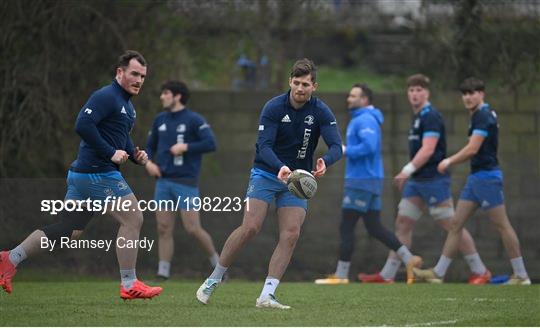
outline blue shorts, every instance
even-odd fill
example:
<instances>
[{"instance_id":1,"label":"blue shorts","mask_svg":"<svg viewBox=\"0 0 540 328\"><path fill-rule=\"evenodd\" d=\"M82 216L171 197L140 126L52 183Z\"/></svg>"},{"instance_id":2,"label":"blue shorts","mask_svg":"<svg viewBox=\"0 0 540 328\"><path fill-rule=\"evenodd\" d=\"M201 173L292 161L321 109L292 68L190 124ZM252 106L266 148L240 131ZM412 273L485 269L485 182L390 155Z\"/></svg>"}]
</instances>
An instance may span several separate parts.
<instances>
[{"instance_id":1,"label":"blue shorts","mask_svg":"<svg viewBox=\"0 0 540 328\"><path fill-rule=\"evenodd\" d=\"M179 202L179 207L183 210L187 210L188 206L186 199L190 198L189 199L190 207L188 208L193 209L195 206L193 200L200 197L199 191L198 187L191 186L175 182L164 178L159 178L156 183L154 198L155 201L168 201Z\"/></svg>"},{"instance_id":2,"label":"blue shorts","mask_svg":"<svg viewBox=\"0 0 540 328\"><path fill-rule=\"evenodd\" d=\"M502 173L499 175L495 174L490 176L482 176L482 174L472 174L468 176L466 183L460 195L460 199L474 202L478 204L482 209L487 210L498 206L504 204L503 183Z\"/></svg>"},{"instance_id":3,"label":"blue shorts","mask_svg":"<svg viewBox=\"0 0 540 328\"><path fill-rule=\"evenodd\" d=\"M408 180L405 185L402 194L402 198L420 197L429 207L435 206L451 198L451 192L450 188L451 182L449 175L443 177L439 177L427 180Z\"/></svg>"},{"instance_id":4,"label":"blue shorts","mask_svg":"<svg viewBox=\"0 0 540 328\"><path fill-rule=\"evenodd\" d=\"M84 200L88 199L104 201L109 196L119 198L133 193L129 186L119 171L114 171L99 173L82 173L74 172L70 170L67 176L67 191L65 196L65 200Z\"/></svg>"},{"instance_id":5,"label":"blue shorts","mask_svg":"<svg viewBox=\"0 0 540 328\"><path fill-rule=\"evenodd\" d=\"M351 188L344 188L344 197L342 203L342 209L351 209L359 212L366 213L369 211L381 211L381 199L380 195L364 190Z\"/></svg>"},{"instance_id":6,"label":"blue shorts","mask_svg":"<svg viewBox=\"0 0 540 328\"><path fill-rule=\"evenodd\" d=\"M270 205L275 198L277 208L284 207L300 207L307 211L307 200L296 197L288 190L287 185L280 181L277 177L265 171L256 168L252 169L246 196L248 198L253 198L267 202Z\"/></svg>"}]
</instances>

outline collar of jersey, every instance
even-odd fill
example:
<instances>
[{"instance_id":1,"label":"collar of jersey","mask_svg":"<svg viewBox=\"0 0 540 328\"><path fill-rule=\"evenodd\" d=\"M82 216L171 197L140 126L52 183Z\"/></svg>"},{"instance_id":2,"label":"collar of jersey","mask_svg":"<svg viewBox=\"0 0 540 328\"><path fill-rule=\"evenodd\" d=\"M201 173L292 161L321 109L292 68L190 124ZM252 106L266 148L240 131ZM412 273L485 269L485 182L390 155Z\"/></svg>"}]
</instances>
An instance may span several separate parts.
<instances>
[{"instance_id":1,"label":"collar of jersey","mask_svg":"<svg viewBox=\"0 0 540 328\"><path fill-rule=\"evenodd\" d=\"M351 115L354 117L355 117L364 113L366 113L362 111L367 110L374 109L376 108L372 105L367 105L369 106L361 107L357 107L349 110Z\"/></svg>"},{"instance_id":2,"label":"collar of jersey","mask_svg":"<svg viewBox=\"0 0 540 328\"><path fill-rule=\"evenodd\" d=\"M124 100L128 101L131 97L131 94L128 93L116 80L117 79L113 79L112 84L113 88L119 92Z\"/></svg>"},{"instance_id":3,"label":"collar of jersey","mask_svg":"<svg viewBox=\"0 0 540 328\"><path fill-rule=\"evenodd\" d=\"M311 104L314 99L313 94L310 98L303 106L297 109L298 108L293 107L291 103L290 102L290 94L291 90L289 88L289 91L287 93L286 102L287 106L296 111L300 111L304 109L309 104Z\"/></svg>"},{"instance_id":4,"label":"collar of jersey","mask_svg":"<svg viewBox=\"0 0 540 328\"><path fill-rule=\"evenodd\" d=\"M420 115L421 116L427 113L431 110L431 104L432 103L428 102L426 104L419 113Z\"/></svg>"}]
</instances>

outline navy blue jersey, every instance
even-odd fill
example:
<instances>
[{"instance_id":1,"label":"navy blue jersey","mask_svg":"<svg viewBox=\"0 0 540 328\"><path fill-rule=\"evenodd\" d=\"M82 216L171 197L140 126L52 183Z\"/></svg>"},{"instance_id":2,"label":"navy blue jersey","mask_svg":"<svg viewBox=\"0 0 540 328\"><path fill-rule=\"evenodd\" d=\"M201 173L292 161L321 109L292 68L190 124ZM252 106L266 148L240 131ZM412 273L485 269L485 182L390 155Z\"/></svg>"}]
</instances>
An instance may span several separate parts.
<instances>
[{"instance_id":1,"label":"navy blue jersey","mask_svg":"<svg viewBox=\"0 0 540 328\"><path fill-rule=\"evenodd\" d=\"M149 133L147 145L147 152L150 159L156 163L159 167L163 178L174 178L177 182L194 186L198 184L199 175L202 159L202 154L206 152L214 151L216 147L215 137L210 127L206 122L203 116L187 108L176 112L163 112L157 115L153 123L152 129ZM177 143L184 143L188 144L188 151L179 156L174 156L170 151L170 147Z\"/></svg>"},{"instance_id":2,"label":"navy blue jersey","mask_svg":"<svg viewBox=\"0 0 540 328\"><path fill-rule=\"evenodd\" d=\"M427 162L415 172L412 176L413 179L427 179L435 177L442 176L437 170L438 163L446 157L446 144L445 127L443 119L441 115L431 103L427 103L420 112L414 115L408 137L409 141L409 156L411 161L414 158L416 154L422 146L422 140L426 137L437 137L438 139L434 152Z\"/></svg>"},{"instance_id":3,"label":"navy blue jersey","mask_svg":"<svg viewBox=\"0 0 540 328\"><path fill-rule=\"evenodd\" d=\"M119 166L110 161L116 150L124 150L130 155L130 159L134 161L134 146L130 137L130 133L134 125L136 114L133 104L130 100L131 96L114 79L111 84L94 92L82 108L77 118L75 128L81 139L77 159L72 163L70 170L82 173L93 173L119 170Z\"/></svg>"},{"instance_id":4,"label":"navy blue jersey","mask_svg":"<svg viewBox=\"0 0 540 328\"><path fill-rule=\"evenodd\" d=\"M490 108L488 104L483 104L479 109L475 110L471 117L471 123L469 127L468 136L475 135L481 135L485 138L478 152L473 157L471 160L471 172L474 173L483 170L491 170L498 169L499 167L497 156L498 140L498 127L497 117L495 111Z\"/></svg>"},{"instance_id":5,"label":"navy blue jersey","mask_svg":"<svg viewBox=\"0 0 540 328\"><path fill-rule=\"evenodd\" d=\"M256 146L256 155L254 163L254 167L276 175L281 167L287 165L291 170L300 169L311 171L313 167L313 155L321 135L329 148L326 154L322 157L328 167L340 159L342 155L341 140L336 120L333 114L326 104L314 96L299 109L295 109L290 103L290 91L268 101L263 108L260 118L259 131Z\"/></svg>"}]
</instances>

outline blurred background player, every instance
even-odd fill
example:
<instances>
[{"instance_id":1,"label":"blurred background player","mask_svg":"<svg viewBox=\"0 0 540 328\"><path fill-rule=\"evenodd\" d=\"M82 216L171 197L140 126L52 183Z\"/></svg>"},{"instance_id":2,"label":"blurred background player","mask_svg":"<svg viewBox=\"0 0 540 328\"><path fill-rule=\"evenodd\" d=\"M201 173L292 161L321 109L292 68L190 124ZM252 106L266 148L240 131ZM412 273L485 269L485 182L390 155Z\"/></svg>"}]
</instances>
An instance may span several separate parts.
<instances>
[{"instance_id":1,"label":"blurred background player","mask_svg":"<svg viewBox=\"0 0 540 328\"><path fill-rule=\"evenodd\" d=\"M135 51L128 51L120 56L116 68L116 76L112 83L94 92L82 108L77 118L75 129L82 139L77 158L72 164L68 172L67 181L68 185L65 200L84 200L88 199L104 201L108 197L121 198L131 204L127 211L114 209L106 211L120 223L118 238L125 238L126 242L138 240L143 221L143 215L137 204L137 199L119 171L119 167L129 159L140 165L145 165L148 159L146 152L134 146L130 136L130 132L135 122L136 112L131 100L132 96L138 95L146 77L147 65L142 55ZM83 212L65 211L59 213L59 222L35 231L13 250L0 252L0 285L10 294L12 290L11 280L16 272L15 267L26 258L37 254L42 250L40 242L43 237L56 241L64 237L78 239L94 213L87 210ZM124 299L151 298L160 294L163 288L147 286L137 279L135 270L138 248L121 248L117 246L116 250L121 276L120 296Z\"/></svg>"},{"instance_id":2,"label":"blurred background player","mask_svg":"<svg viewBox=\"0 0 540 328\"><path fill-rule=\"evenodd\" d=\"M455 217L444 246L442 254L436 266L432 269L423 270L415 269L415 275L420 279L432 282L442 282L448 268L460 244L460 238L466 222L479 207L486 211L491 221L500 235L506 250L510 258L513 274L507 283L514 285L530 285L531 282L527 273L521 253L519 240L508 218L504 202L503 187L503 175L497 159L498 137L498 124L496 112L484 101L485 93L485 87L484 82L476 78L472 77L463 81L460 87L463 102L470 115L470 123L468 133L469 141L460 151L439 163L438 170L441 174L447 172L450 166L464 162L470 159L471 172L458 200Z\"/></svg>"},{"instance_id":3,"label":"blurred background player","mask_svg":"<svg viewBox=\"0 0 540 328\"><path fill-rule=\"evenodd\" d=\"M402 192L402 198L398 206L398 216L396 220L396 234L401 242L410 248L412 243L412 232L416 222L423 214L427 210L440 227L449 231L454 213L450 187L450 177L448 173L441 173L437 171L437 166L446 154L446 139L444 122L441 115L429 101L429 78L421 73L409 77L407 81L407 93L414 115L408 137L410 161L394 179L395 183ZM476 249L474 241L467 230L463 229L459 249L463 254L473 274L469 277L469 284L483 284L488 282L492 275L485 267ZM384 283L393 281L402 262L394 252L390 252L384 267L379 273L368 275L360 273L359 278L364 282ZM412 283L415 279L410 279L407 283Z\"/></svg>"},{"instance_id":4,"label":"blurred background player","mask_svg":"<svg viewBox=\"0 0 540 328\"><path fill-rule=\"evenodd\" d=\"M288 265L300 234L300 230L307 212L307 200L297 198L289 192L285 183L292 170L301 169L309 171L313 170L313 155L321 135L329 148L327 153L316 161L316 167L312 172L316 178L325 175L327 167L339 160L342 154L341 140L334 115L328 106L319 99L311 95L317 89L316 76L316 67L310 59L300 59L293 65L289 80L290 91L272 99L265 104L261 114L256 145L256 155L247 192L249 206L244 212L243 222L228 238L221 253L218 265L197 291L196 296L201 303L207 304L211 295L222 279L223 275L234 260L238 253L260 230L266 216L269 205L275 200L277 209L279 230L279 241L270 260L268 274L261 293L256 302L257 307L268 308L289 309L290 307L279 303L275 297L275 291Z\"/></svg>"},{"instance_id":5,"label":"blurred background player","mask_svg":"<svg viewBox=\"0 0 540 328\"><path fill-rule=\"evenodd\" d=\"M407 247L400 242L394 233L390 231L382 225L380 215L384 172L381 149L381 126L384 120L383 115L380 110L372 105L373 93L366 84L355 84L350 91L347 100L348 108L352 118L347 128L346 141L343 151L346 161L344 194L342 206L342 217L340 227L340 245L339 258L335 273L326 278L314 280L316 284L345 284L349 282L349 270L354 247L355 235L354 231L358 221L361 217L368 233L396 252L401 260L407 264L408 274L412 277L412 267L421 265L421 258L413 256Z\"/></svg>"},{"instance_id":6,"label":"blurred background player","mask_svg":"<svg viewBox=\"0 0 540 328\"><path fill-rule=\"evenodd\" d=\"M180 202L182 223L187 232L195 238L208 257L213 268L216 264L219 257L216 251L211 237L201 225L199 211L195 210L193 202L188 200L199 197L198 183L203 153L215 151L216 145L214 134L203 116L186 107L190 96L189 89L184 82L171 80L162 85L160 98L164 111L156 116L148 138L147 147L149 160L145 167L149 174L157 179L154 198L157 202L164 201ZM170 269L174 248L173 232L177 212L163 209L156 211L157 229L159 236L158 244L159 260L157 276L162 279L168 279L170 275Z\"/></svg>"}]
</instances>

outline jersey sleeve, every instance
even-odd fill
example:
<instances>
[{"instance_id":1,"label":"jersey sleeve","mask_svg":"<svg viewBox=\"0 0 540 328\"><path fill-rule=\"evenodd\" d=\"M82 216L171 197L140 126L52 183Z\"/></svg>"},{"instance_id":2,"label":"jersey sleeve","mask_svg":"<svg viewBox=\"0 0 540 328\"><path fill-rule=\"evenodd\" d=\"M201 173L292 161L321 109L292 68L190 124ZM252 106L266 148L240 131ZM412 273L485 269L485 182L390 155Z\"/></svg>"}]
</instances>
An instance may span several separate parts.
<instances>
[{"instance_id":1,"label":"jersey sleeve","mask_svg":"<svg viewBox=\"0 0 540 328\"><path fill-rule=\"evenodd\" d=\"M152 127L148 133L146 149L146 151L150 160L154 160L153 159L157 150L158 138L158 117L156 117L153 122Z\"/></svg>"},{"instance_id":2,"label":"jersey sleeve","mask_svg":"<svg viewBox=\"0 0 540 328\"><path fill-rule=\"evenodd\" d=\"M473 115L471 123L472 135L479 135L485 137L489 136L488 135L489 124L490 118L490 112L486 110L480 110L474 115Z\"/></svg>"},{"instance_id":3,"label":"jersey sleeve","mask_svg":"<svg viewBox=\"0 0 540 328\"><path fill-rule=\"evenodd\" d=\"M197 116L193 121L196 137L197 135L197 141L188 143L188 152L192 152L203 153L214 151L216 150L216 142L214 134L210 126L203 117Z\"/></svg>"},{"instance_id":4,"label":"jersey sleeve","mask_svg":"<svg viewBox=\"0 0 540 328\"><path fill-rule=\"evenodd\" d=\"M115 153L116 149L106 142L99 133L97 126L102 120L111 114L112 110L112 106L107 106L108 100L106 96L96 93L94 93L80 111L76 120L75 129L82 139L85 142L90 146L101 156L109 160Z\"/></svg>"},{"instance_id":5,"label":"jersey sleeve","mask_svg":"<svg viewBox=\"0 0 540 328\"><path fill-rule=\"evenodd\" d=\"M423 132L421 138L431 137L440 138L442 131L443 123L440 117L433 112L429 112L422 116L421 119L423 128Z\"/></svg>"},{"instance_id":6,"label":"jersey sleeve","mask_svg":"<svg viewBox=\"0 0 540 328\"><path fill-rule=\"evenodd\" d=\"M339 131L336 119L334 115L328 107L324 106L321 111L321 119L320 117L321 125L320 127L321 131L321 135L328 147L328 151L322 156L326 166L328 167L338 161L342 156L342 142Z\"/></svg>"},{"instance_id":7,"label":"jersey sleeve","mask_svg":"<svg viewBox=\"0 0 540 328\"><path fill-rule=\"evenodd\" d=\"M265 163L277 170L278 170L285 165L277 156L273 150L279 124L279 119L273 114L271 106L267 103L262 110L259 122L257 143L259 154Z\"/></svg>"},{"instance_id":8,"label":"jersey sleeve","mask_svg":"<svg viewBox=\"0 0 540 328\"><path fill-rule=\"evenodd\" d=\"M367 117L361 117L358 122L353 123L353 129L355 130L355 134L360 142L356 144L347 144L346 151L346 156L353 159L369 155L373 153L377 150L377 143L380 137L380 127L378 122L372 117L368 115L363 115Z\"/></svg>"}]
</instances>

